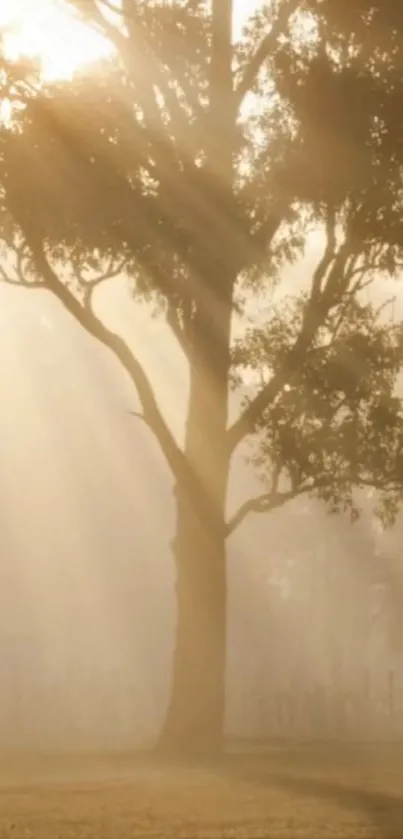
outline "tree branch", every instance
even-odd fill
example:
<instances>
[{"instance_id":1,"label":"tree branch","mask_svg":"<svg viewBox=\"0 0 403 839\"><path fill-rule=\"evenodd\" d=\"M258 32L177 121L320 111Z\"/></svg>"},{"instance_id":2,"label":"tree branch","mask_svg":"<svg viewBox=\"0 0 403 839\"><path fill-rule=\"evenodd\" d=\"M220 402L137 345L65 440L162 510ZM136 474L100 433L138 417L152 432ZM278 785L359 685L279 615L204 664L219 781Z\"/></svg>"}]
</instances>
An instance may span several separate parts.
<instances>
[{"instance_id":1,"label":"tree branch","mask_svg":"<svg viewBox=\"0 0 403 839\"><path fill-rule=\"evenodd\" d=\"M219 512L217 513L214 502L192 465L176 442L160 411L153 391L145 371L126 342L118 335L103 324L89 307L84 307L80 301L58 277L47 258L42 241L29 227L23 229L16 215L15 220L19 223L31 256L32 272L42 278L42 282L32 283L33 287L50 291L86 332L97 340L113 353L128 374L137 391L141 403L142 413L136 413L148 426L156 438L178 486L185 487L187 494L194 495L202 515L222 534L225 526ZM29 282L23 287L32 287Z\"/></svg>"},{"instance_id":2,"label":"tree branch","mask_svg":"<svg viewBox=\"0 0 403 839\"><path fill-rule=\"evenodd\" d=\"M78 279L83 296L83 303L84 307L91 307L93 292L106 281L115 278L121 274L124 269L126 262L126 257L124 257L117 261L112 258L103 272L90 279L85 279L83 273L78 264L73 264L75 275Z\"/></svg>"},{"instance_id":3,"label":"tree branch","mask_svg":"<svg viewBox=\"0 0 403 839\"><path fill-rule=\"evenodd\" d=\"M319 301L326 274L336 254L336 215L333 207L328 207L326 214L326 247L322 258L318 264L313 276L312 287L312 297L316 302Z\"/></svg>"},{"instance_id":4,"label":"tree branch","mask_svg":"<svg viewBox=\"0 0 403 839\"><path fill-rule=\"evenodd\" d=\"M27 250L25 242L20 242L4 240L4 246L3 251L7 257L12 250L16 258L15 263L11 268L11 273L4 268L3 259L0 260L0 281L11 286L37 289L43 287L42 281L30 278L29 281L26 276L26 267L23 262L27 257Z\"/></svg>"},{"instance_id":5,"label":"tree branch","mask_svg":"<svg viewBox=\"0 0 403 839\"><path fill-rule=\"evenodd\" d=\"M226 538L233 534L248 516L252 513L258 514L267 513L282 507L288 502L299 497L331 485L332 481L330 473L329 476L320 478L299 485L286 492L280 493L275 489L245 501L234 514L227 523L225 533ZM402 484L393 477L382 480L373 479L358 474L354 482L355 488L370 488L378 491L387 490L401 490ZM338 405L337 410L341 407Z\"/></svg>"},{"instance_id":6,"label":"tree branch","mask_svg":"<svg viewBox=\"0 0 403 839\"><path fill-rule=\"evenodd\" d=\"M142 366L133 354L126 342L118 335L106 327L94 314L88 307L84 308L80 302L58 278L47 259L43 246L32 236L24 231L27 243L31 251L35 269L43 279L41 286L52 292L60 301L66 309L87 332L106 347L110 349L129 375L138 393L143 411L143 418L154 434L169 465L174 476L178 480L186 465L185 458L161 414L151 386Z\"/></svg>"},{"instance_id":7,"label":"tree branch","mask_svg":"<svg viewBox=\"0 0 403 839\"><path fill-rule=\"evenodd\" d=\"M190 344L188 334L185 325L181 321L178 310L174 303L172 305L168 304L166 316L166 321L184 354L187 356L190 348Z\"/></svg>"},{"instance_id":8,"label":"tree branch","mask_svg":"<svg viewBox=\"0 0 403 839\"><path fill-rule=\"evenodd\" d=\"M127 34L108 20L95 0L72 0L73 4L78 12L80 17L92 25L110 42L112 46L123 59L132 82L136 84L137 92L147 125L150 130L164 138L164 155L169 154L171 168L177 168L179 148L177 144L168 137L161 108L156 95L157 86L171 107L174 107L177 117L181 110L174 93L164 83L164 70L154 52L150 49L144 34L144 28L138 24L136 17L132 14L128 15L124 3L120 10L121 17L126 26ZM164 159L159 173L161 177L166 170L167 161ZM182 124L186 125L186 115L182 112Z\"/></svg>"},{"instance_id":9,"label":"tree branch","mask_svg":"<svg viewBox=\"0 0 403 839\"><path fill-rule=\"evenodd\" d=\"M325 251L314 273L310 298L307 304L303 321L299 334L290 350L284 363L246 408L228 430L227 435L227 443L231 454L242 439L253 431L265 411L275 400L289 378L293 376L303 362L305 354L310 347L318 330L323 323L334 300L333 291L335 284L333 275L339 276L348 257L349 251L346 244L341 247L336 257L333 250L334 240L331 225L328 229L328 237ZM325 286L322 291L323 280L327 277Z\"/></svg>"},{"instance_id":10,"label":"tree branch","mask_svg":"<svg viewBox=\"0 0 403 839\"><path fill-rule=\"evenodd\" d=\"M301 495L314 490L317 488L317 484L307 484L296 489L292 489L286 492L280 493L276 491L272 491L250 499L243 503L228 522L226 526L226 537L228 538L243 522L250 513L254 513L258 514L270 512L283 506L289 501L294 499Z\"/></svg>"},{"instance_id":11,"label":"tree branch","mask_svg":"<svg viewBox=\"0 0 403 839\"><path fill-rule=\"evenodd\" d=\"M296 11L299 5L299 0L283 0L279 13L269 32L263 39L251 57L242 77L235 91L235 105L238 112L245 97L251 91L259 73L264 63L268 59L276 44L280 35L283 34L291 15Z\"/></svg>"},{"instance_id":12,"label":"tree branch","mask_svg":"<svg viewBox=\"0 0 403 839\"><path fill-rule=\"evenodd\" d=\"M245 259L245 269L250 264L254 263L259 259L266 254L268 249L277 233L285 217L286 212L289 208L289 200L280 202L273 210L269 217L264 220L256 231L251 234L248 244L248 259Z\"/></svg>"},{"instance_id":13,"label":"tree branch","mask_svg":"<svg viewBox=\"0 0 403 839\"><path fill-rule=\"evenodd\" d=\"M235 532L235 531L251 513L259 514L271 512L282 507L291 500L294 500L302 495L313 492L331 483L331 476L325 479L303 484L286 492L280 493L276 491L271 491L252 498L244 502L238 509L227 523L225 534L227 538ZM383 485L369 479L357 478L356 487L370 487L376 489L383 489Z\"/></svg>"}]
</instances>

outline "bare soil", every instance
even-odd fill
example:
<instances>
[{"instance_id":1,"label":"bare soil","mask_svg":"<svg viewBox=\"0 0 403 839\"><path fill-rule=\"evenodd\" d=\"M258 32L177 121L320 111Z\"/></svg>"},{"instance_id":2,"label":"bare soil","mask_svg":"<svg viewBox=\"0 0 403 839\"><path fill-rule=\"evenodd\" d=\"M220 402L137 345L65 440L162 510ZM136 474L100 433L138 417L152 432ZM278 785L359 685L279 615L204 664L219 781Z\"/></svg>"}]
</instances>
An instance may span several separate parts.
<instances>
[{"instance_id":1,"label":"bare soil","mask_svg":"<svg viewBox=\"0 0 403 839\"><path fill-rule=\"evenodd\" d=\"M403 748L396 746L336 747L323 744L291 748L273 747L253 754L233 755L211 765L200 766L159 762L145 757L127 755L2 755L0 765L0 839L174 839L319 839L403 839Z\"/></svg>"}]
</instances>

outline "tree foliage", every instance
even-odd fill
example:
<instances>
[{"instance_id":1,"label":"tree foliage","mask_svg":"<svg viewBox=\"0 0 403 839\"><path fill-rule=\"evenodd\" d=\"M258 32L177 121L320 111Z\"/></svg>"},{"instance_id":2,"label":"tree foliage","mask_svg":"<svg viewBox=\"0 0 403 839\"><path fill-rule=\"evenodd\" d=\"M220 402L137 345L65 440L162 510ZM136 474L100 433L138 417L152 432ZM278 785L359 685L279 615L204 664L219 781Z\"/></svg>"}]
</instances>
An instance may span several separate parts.
<instances>
[{"instance_id":1,"label":"tree foliage","mask_svg":"<svg viewBox=\"0 0 403 839\"><path fill-rule=\"evenodd\" d=\"M250 501L244 511L269 509L300 492L317 492L334 509L354 507L354 487L374 485L383 496L382 515L393 518L403 489L401 402L396 386L401 364L402 326L386 323L373 305L363 302L362 289L383 276L398 276L402 258L403 87L400 76L403 18L394 2L287 0L266 2L250 17L232 54L233 77L229 94L224 60L214 65L214 40L221 37L210 4L197 0L170 3L124 0L112 16L107 2L71 0L70 9L111 40L111 58L77 73L73 81L44 85L29 62L2 62L3 91L14 103L13 125L0 133L3 237L9 247L17 244L26 258L22 280L49 287L89 331L118 353L151 410L145 412L174 470L182 461L157 407L145 375L123 345L95 318L93 290L117 271L125 271L137 292L155 295L190 360L198 313L202 308L209 324L225 298L240 316L254 299L255 324L233 351L232 381L243 385L245 370L253 370L261 385L227 433L230 453L246 435L254 434L254 461L270 483L261 499ZM270 298L288 263L303 261L312 227L323 231L323 252L312 273L286 304L276 308ZM258 312L264 305L271 313L263 325Z\"/></svg>"},{"instance_id":2,"label":"tree foliage","mask_svg":"<svg viewBox=\"0 0 403 839\"><path fill-rule=\"evenodd\" d=\"M383 319L373 305L352 298L348 299L342 311L337 310L317 334L298 373L290 376L277 400L262 416L252 457L267 487L267 494L256 502L262 507L270 505L273 494L282 490L287 498L307 491L325 500L333 511L349 510L354 520L358 513L356 489L373 487L380 490L379 513L385 522L394 518L400 498L403 479L403 405L396 388L398 375L402 367L403 339L402 325ZM300 328L305 301L303 296L280 309L261 330L252 330L234 350L234 362L242 380L245 369L259 372L267 379L283 364Z\"/></svg>"}]
</instances>

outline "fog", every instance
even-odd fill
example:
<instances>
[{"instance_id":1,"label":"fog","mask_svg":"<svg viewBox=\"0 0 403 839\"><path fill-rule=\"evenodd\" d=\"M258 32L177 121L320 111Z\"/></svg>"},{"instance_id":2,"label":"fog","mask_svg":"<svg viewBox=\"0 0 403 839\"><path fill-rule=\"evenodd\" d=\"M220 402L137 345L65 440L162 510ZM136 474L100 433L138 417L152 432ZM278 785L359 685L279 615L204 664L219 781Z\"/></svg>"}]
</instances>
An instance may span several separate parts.
<instances>
[{"instance_id":1,"label":"fog","mask_svg":"<svg viewBox=\"0 0 403 839\"><path fill-rule=\"evenodd\" d=\"M1 516L0 615L0 745L110 747L119 748L144 744L156 735L167 703L174 628L174 568L170 545L175 527L171 479L150 433L132 413L139 408L132 386L110 354L82 331L46 293L0 287L0 399ZM394 592L400 584L398 546L403 527L399 521L392 533L380 540L372 526L369 500L364 518L354 529L345 520L328 517L321 505L303 500L269 516L250 518L230 542L228 563L230 600L227 729L236 734L262 733L274 726L300 726L303 733L311 725L298 710L298 721L278 720L278 704L282 697L316 695L321 691L368 691L368 679L380 714L367 720L371 732L388 725L392 673L397 697L403 673L398 632L385 602L385 567L395 574ZM171 342L163 325L129 302L124 283L112 297L99 300L110 325L118 328L139 347L139 356L146 360L163 410L180 440L186 399L186 375L179 348ZM253 491L255 478L239 458L232 471L230 506Z\"/></svg>"}]
</instances>

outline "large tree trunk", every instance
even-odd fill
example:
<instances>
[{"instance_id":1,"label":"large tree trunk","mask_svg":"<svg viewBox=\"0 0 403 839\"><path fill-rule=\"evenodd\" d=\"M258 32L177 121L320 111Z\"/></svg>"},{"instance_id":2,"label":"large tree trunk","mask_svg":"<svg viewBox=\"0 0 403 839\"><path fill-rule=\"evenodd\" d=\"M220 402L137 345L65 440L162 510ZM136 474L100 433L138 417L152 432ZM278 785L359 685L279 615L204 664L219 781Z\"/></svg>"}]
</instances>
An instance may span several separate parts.
<instances>
[{"instance_id":1,"label":"large tree trunk","mask_svg":"<svg viewBox=\"0 0 403 839\"><path fill-rule=\"evenodd\" d=\"M229 467L229 450L227 436L230 342L233 294L237 270L231 257L231 236L237 211L233 191L233 154L235 145L236 121L233 98L232 59L232 0L213 0L211 26L212 31L209 82L209 129L206 139L206 159L194 197L195 210L204 208L204 226L201 238L197 231L191 255L194 288L188 347L190 386L186 429L185 452L189 473L177 483L177 528L174 546L177 574L177 626L170 703L160 744L166 749L194 755L216 752L222 747L225 707L226 603L225 513Z\"/></svg>"},{"instance_id":2,"label":"large tree trunk","mask_svg":"<svg viewBox=\"0 0 403 839\"><path fill-rule=\"evenodd\" d=\"M185 447L190 474L178 481L176 489L177 511L177 529L173 545L177 571L177 624L170 703L160 745L166 750L196 755L215 752L222 747L225 705L226 606L225 510L228 480L229 458L226 437L228 406L228 379L231 312L231 300L229 294L227 302L221 301L219 323L206 322L196 340L190 367L190 388Z\"/></svg>"},{"instance_id":3,"label":"large tree trunk","mask_svg":"<svg viewBox=\"0 0 403 839\"><path fill-rule=\"evenodd\" d=\"M178 514L177 533L174 546L177 576L177 620L171 694L162 740L163 748L168 751L199 756L216 752L221 749L224 726L225 698L226 616L226 582L225 545L223 535L211 530L201 519L182 489L178 494Z\"/></svg>"}]
</instances>

